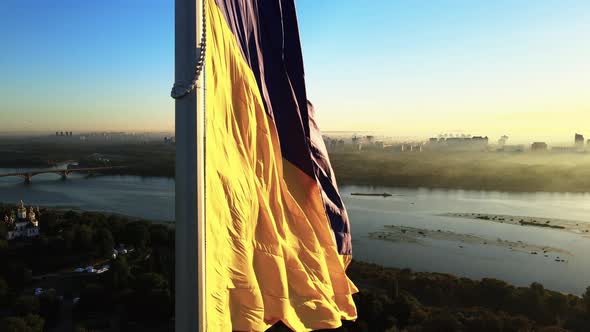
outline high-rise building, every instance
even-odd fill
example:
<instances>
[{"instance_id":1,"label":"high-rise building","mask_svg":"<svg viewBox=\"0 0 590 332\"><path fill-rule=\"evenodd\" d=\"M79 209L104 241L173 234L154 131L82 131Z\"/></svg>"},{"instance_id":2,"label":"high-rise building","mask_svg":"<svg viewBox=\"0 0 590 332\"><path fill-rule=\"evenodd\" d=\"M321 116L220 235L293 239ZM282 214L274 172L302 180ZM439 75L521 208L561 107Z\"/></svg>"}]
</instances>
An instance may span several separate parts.
<instances>
[{"instance_id":1,"label":"high-rise building","mask_svg":"<svg viewBox=\"0 0 590 332\"><path fill-rule=\"evenodd\" d=\"M584 136L581 134L576 133L575 136L575 146L578 147L583 147L584 145Z\"/></svg>"},{"instance_id":2,"label":"high-rise building","mask_svg":"<svg viewBox=\"0 0 590 332\"><path fill-rule=\"evenodd\" d=\"M531 146L531 150L534 151L547 151L548 149L548 145L544 142L534 142Z\"/></svg>"}]
</instances>

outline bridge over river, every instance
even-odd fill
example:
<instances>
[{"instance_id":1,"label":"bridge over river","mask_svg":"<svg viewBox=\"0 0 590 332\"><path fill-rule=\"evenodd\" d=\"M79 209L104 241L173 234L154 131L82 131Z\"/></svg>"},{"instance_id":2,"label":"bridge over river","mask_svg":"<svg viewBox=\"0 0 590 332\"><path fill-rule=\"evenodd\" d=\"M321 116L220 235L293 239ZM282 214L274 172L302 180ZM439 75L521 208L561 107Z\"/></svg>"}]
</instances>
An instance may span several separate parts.
<instances>
[{"instance_id":1,"label":"bridge over river","mask_svg":"<svg viewBox=\"0 0 590 332\"><path fill-rule=\"evenodd\" d=\"M9 173L0 174L0 177L10 177L14 176L23 178L25 183L30 184L32 181L32 177L41 174L57 174L61 175L62 179L66 179L69 174L74 173L83 173L90 174L98 172L117 168L122 168L120 167L92 167L90 168L75 168L57 169L37 170Z\"/></svg>"}]
</instances>

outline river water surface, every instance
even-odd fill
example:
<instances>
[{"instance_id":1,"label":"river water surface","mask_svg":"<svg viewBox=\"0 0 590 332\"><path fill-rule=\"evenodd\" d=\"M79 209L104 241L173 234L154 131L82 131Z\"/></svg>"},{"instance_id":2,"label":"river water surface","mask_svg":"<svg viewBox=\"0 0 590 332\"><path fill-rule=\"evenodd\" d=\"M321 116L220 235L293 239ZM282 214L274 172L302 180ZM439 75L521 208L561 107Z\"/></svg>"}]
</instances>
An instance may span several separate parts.
<instances>
[{"instance_id":1,"label":"river water surface","mask_svg":"<svg viewBox=\"0 0 590 332\"><path fill-rule=\"evenodd\" d=\"M353 255L356 259L401 268L408 267L417 271L444 272L472 278L493 277L518 285L528 285L536 280L548 288L580 295L590 283L590 238L559 230L503 224L477 220L440 216L444 213L479 213L566 219L590 223L590 194L548 193L512 193L477 191L412 189L358 186L341 186L341 191L351 219L353 236ZM66 181L54 174L34 176L31 185L25 185L22 179L15 177L0 178L0 202L15 203L22 199L27 204L46 206L69 207L85 210L110 212L159 221L174 221L174 179L130 176L111 176L89 177L73 174ZM501 247L445 240L426 239L415 243L370 239L369 233L385 230L384 225L396 225L474 235L491 240L524 241L541 246L557 247L572 254L562 255L566 262L556 262L553 254L547 257ZM391 197L350 196L352 192L391 193ZM0 169L0 173L10 173L15 169Z\"/></svg>"}]
</instances>

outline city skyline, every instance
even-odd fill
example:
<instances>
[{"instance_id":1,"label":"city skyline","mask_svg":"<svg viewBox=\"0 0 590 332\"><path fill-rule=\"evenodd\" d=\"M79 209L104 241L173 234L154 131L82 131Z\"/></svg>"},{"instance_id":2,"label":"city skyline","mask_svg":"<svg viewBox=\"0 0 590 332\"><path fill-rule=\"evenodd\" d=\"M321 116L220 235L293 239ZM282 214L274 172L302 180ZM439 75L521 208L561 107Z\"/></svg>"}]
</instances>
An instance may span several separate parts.
<instances>
[{"instance_id":1,"label":"city skyline","mask_svg":"<svg viewBox=\"0 0 590 332\"><path fill-rule=\"evenodd\" d=\"M327 130L322 132L323 137L337 140L343 138L349 140L355 138L364 139L369 138L387 144L410 144L428 143L435 139L442 140L455 138L459 139L484 138L492 146L498 146L505 145L514 147L519 146L524 147L540 143L553 147L559 148L574 147L580 144L590 147L590 132L579 132L571 133L567 139L548 140L547 137L537 136L541 138L519 136L515 138L507 135L491 136L485 134L472 134L465 131L441 131L427 135L420 136L414 135L393 135L376 131L331 131ZM104 140L113 141L158 141L163 139L167 143L174 142L175 136L174 130L168 131L123 131L103 130L101 131L82 131L78 132L66 131L6 132L0 132L0 137L51 139L55 138L64 141L86 141L90 140L97 141Z\"/></svg>"},{"instance_id":2,"label":"city skyline","mask_svg":"<svg viewBox=\"0 0 590 332\"><path fill-rule=\"evenodd\" d=\"M574 132L585 132L584 124L590 123L590 99L585 88L590 85L590 47L585 41L590 39L590 22L584 19L590 11L590 4L583 1L569 1L567 7L557 1L539 1L534 6L506 1L476 4L458 0L424 4L393 1L375 1L365 7L351 1L339 1L337 7L328 1L299 0L298 8L309 98L318 110L318 121L323 131L371 131L387 135L425 137L451 131L499 137L506 134L516 141L570 141ZM0 84L0 133L72 131L172 131L174 126L174 103L168 94L173 80L173 5L156 1L80 3L69 0L52 5L38 1L4 3L0 12L0 28L13 33L1 35L3 45L12 45L0 57L0 71L4 74Z\"/></svg>"}]
</instances>

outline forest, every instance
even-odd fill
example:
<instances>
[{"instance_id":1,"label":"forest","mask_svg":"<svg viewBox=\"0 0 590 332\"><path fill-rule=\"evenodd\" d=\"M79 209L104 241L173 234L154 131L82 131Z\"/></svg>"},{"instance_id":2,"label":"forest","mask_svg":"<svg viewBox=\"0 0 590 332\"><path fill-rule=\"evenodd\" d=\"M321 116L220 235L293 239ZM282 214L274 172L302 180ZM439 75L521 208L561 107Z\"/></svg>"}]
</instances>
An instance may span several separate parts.
<instances>
[{"instance_id":1,"label":"forest","mask_svg":"<svg viewBox=\"0 0 590 332\"><path fill-rule=\"evenodd\" d=\"M0 331L59 331L69 325L75 332L93 331L174 331L174 228L170 225L161 224L102 213L42 209L40 219L41 236L32 240L0 241L0 326ZM538 282L526 287L517 287L496 279L475 280L446 274L412 271L408 269L389 268L353 260L348 269L348 275L361 291L353 296L360 316L356 322L344 322L342 327L334 331L349 332L390 331L426 332L435 331L495 331L500 332L535 331L550 332L563 331L586 332L590 330L590 286L582 296L560 293L546 289ZM78 266L96 265L110 265L108 272L100 274L87 273L77 274L71 271ZM131 251L127 254L112 258L113 248L122 244ZM0 215L9 214L14 207L0 205ZM268 331L290 331L284 326L278 324ZM0 236L5 236L6 228L1 226ZM42 294L35 294L35 288L43 288Z\"/></svg>"}]
</instances>

